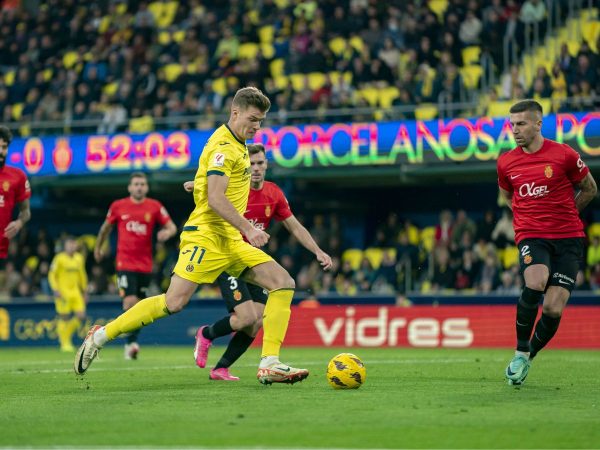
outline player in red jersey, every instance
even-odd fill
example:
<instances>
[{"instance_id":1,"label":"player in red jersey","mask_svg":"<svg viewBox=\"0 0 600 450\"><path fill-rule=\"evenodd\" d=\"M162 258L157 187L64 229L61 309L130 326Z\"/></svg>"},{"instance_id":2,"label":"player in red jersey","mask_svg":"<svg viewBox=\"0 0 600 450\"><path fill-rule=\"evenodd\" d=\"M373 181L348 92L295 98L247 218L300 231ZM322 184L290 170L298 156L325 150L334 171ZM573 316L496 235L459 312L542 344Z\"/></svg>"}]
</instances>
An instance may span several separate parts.
<instances>
[{"instance_id":1,"label":"player in red jersey","mask_svg":"<svg viewBox=\"0 0 600 450\"><path fill-rule=\"evenodd\" d=\"M499 157L497 164L498 182L501 194L506 200L514 215L513 225L520 254L520 265L526 283L517 305L516 325L517 345L515 355L506 369L505 375L510 385L521 385L526 378L533 358L552 339L558 328L561 316L575 284L576 275L583 261L584 231L579 214L595 196L597 191L595 180L577 152L567 145L543 138L541 131L543 111L540 104L532 100L525 100L513 105L510 110L510 120L517 147ZM542 314L536 325L539 302L543 300Z\"/></svg>"},{"instance_id":2,"label":"player in red jersey","mask_svg":"<svg viewBox=\"0 0 600 450\"><path fill-rule=\"evenodd\" d=\"M222 272L217 280L230 314L211 325L202 327L197 331L194 355L198 367L205 367L209 347L214 339L236 331L222 357L210 372L209 378L214 380L236 381L240 379L230 374L229 367L248 349L262 325L262 319L268 295L267 290ZM264 146L260 144L248 144L251 166L251 187L246 211L244 215L255 227L263 231L267 229L272 219L282 222L288 231L306 248L314 254L324 270L328 270L332 264L331 257L320 248L308 231L294 216L282 191L275 183L265 181L267 163ZM186 182L184 188L190 193L193 189L193 182Z\"/></svg>"},{"instance_id":3,"label":"player in red jersey","mask_svg":"<svg viewBox=\"0 0 600 450\"><path fill-rule=\"evenodd\" d=\"M123 310L128 310L142 298L147 296L146 291L151 281L153 265L153 256L152 241L154 228L157 224L162 227L157 233L157 240L163 242L172 237L178 231L164 206L159 201L146 197L149 189L146 174L139 172L131 173L128 189L130 196L115 201L111 204L106 219L102 225L97 237L94 252L95 259L99 262L104 258L103 245L116 223L118 231L117 251L116 260L117 282L120 295L123 301ZM139 351L139 345L137 341L139 329L127 335L125 347L125 359L136 359Z\"/></svg>"},{"instance_id":4,"label":"player in red jersey","mask_svg":"<svg viewBox=\"0 0 600 450\"><path fill-rule=\"evenodd\" d=\"M4 271L4 266L8 253L9 240L16 236L23 227L25 223L29 221L31 217L29 199L31 195L29 182L24 172L20 169L5 165L9 146L12 140L12 133L6 126L0 126L0 270ZM13 220L13 210L17 204L19 211L17 218Z\"/></svg>"}]
</instances>

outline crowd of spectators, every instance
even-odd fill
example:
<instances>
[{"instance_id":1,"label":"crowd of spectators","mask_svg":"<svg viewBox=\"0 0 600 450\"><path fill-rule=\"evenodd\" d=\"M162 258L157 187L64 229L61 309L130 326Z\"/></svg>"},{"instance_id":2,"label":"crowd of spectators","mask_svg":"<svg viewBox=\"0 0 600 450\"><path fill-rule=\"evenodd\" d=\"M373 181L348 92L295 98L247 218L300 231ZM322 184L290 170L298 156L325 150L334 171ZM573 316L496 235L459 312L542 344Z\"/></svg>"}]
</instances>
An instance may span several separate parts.
<instances>
[{"instance_id":1,"label":"crowd of spectators","mask_svg":"<svg viewBox=\"0 0 600 450\"><path fill-rule=\"evenodd\" d=\"M498 74L502 69L502 44L504 34L522 35L525 24L545 16L544 0L526 0L522 6L514 0L449 0L445 11L434 11L429 1L409 0L383 1L369 0L264 0L260 2L241 1L113 0L91 2L80 0L41 0L35 12L23 8L0 10L0 121L17 126L22 133L44 133L31 122L48 121L89 123L73 130L90 132L141 131L165 128L210 128L226 113L235 90L244 85L257 85L272 98L272 120L276 123L290 123L292 114L312 110L312 120L328 120L331 109L370 105L367 99L356 93L365 88L393 86L398 89L394 107L433 101L457 102L468 98L459 69L463 64L462 48L478 44ZM530 88L534 94L566 83L571 94L583 96L597 89L597 56L588 47L576 55L561 53L558 72L564 74L565 81L557 81L554 74L540 73ZM312 87L308 76L296 87L278 82L277 71L282 75L323 73L325 82ZM528 87L509 79L507 90L512 98L527 94ZM256 52L249 55L241 51L246 43L262 43ZM366 117L352 115L336 119L362 120ZM412 118L412 111L396 116ZM330 45L337 38L339 46Z\"/></svg>"},{"instance_id":2,"label":"crowd of spectators","mask_svg":"<svg viewBox=\"0 0 600 450\"><path fill-rule=\"evenodd\" d=\"M321 247L331 255L334 263L332 270L324 273L312 254L302 247L283 227L276 225L270 230L271 238L266 249L295 278L298 292L319 297L333 295L352 296L367 293L403 296L412 292L432 293L457 292L468 293L518 295L522 287L510 210L504 209L500 214L488 209L476 222L463 210L452 212L446 209L440 213L438 222L424 227L408 219L401 220L393 211L377 228L372 239L365 241L365 247L378 249L382 255L376 260L368 257L367 252L358 260L348 257L347 250L353 246L353 242L342 242L344 219L336 214L316 214L308 220L299 216ZM0 294L14 298L52 295L47 278L49 265L55 253L61 250L62 235L54 239L43 229L31 234L25 229L11 244L5 270L0 281ZM86 258L86 268L89 278L89 295L117 295L113 258L107 256L100 265L93 260L94 235L79 236L80 250ZM172 269L178 257L177 240L175 237L165 244L157 243L155 249L155 264L151 293L167 289ZM577 278L576 290L600 290L600 235L595 232L589 238L586 261ZM199 288L198 297L219 297L220 293L216 285L206 285Z\"/></svg>"}]
</instances>

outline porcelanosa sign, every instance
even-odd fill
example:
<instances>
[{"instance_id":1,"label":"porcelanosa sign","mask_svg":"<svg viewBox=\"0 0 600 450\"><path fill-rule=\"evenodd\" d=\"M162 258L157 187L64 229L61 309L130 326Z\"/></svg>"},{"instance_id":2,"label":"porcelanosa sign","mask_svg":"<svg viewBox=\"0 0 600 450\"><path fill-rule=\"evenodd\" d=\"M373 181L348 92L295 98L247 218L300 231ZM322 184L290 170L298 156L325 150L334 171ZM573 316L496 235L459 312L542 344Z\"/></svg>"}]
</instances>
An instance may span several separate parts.
<instances>
[{"instance_id":1,"label":"porcelanosa sign","mask_svg":"<svg viewBox=\"0 0 600 450\"><path fill-rule=\"evenodd\" d=\"M321 124L265 128L258 132L253 141L265 144L268 157L278 165L285 168L382 165L493 161L503 152L516 146L508 120L482 117L475 119L463 119L420 121ZM11 144L8 156L9 164L23 169L30 175L69 175L122 173L141 169L146 172L192 169L196 170L203 147L214 130L156 132L147 134L85 135L16 139ZM544 118L542 131L545 137L569 144L587 158L600 156L600 112L550 115Z\"/></svg>"}]
</instances>

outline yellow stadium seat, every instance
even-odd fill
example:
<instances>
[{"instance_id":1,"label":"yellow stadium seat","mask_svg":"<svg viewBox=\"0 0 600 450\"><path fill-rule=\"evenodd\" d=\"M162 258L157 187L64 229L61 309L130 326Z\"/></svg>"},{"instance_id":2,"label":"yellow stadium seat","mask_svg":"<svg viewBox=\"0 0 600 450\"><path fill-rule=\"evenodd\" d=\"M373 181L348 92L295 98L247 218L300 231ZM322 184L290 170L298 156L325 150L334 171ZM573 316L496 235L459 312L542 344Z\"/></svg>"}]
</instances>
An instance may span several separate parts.
<instances>
[{"instance_id":1,"label":"yellow stadium seat","mask_svg":"<svg viewBox=\"0 0 600 450\"><path fill-rule=\"evenodd\" d=\"M585 21L589 21L598 18L598 9L596 8L586 8L581 10L580 15L581 19Z\"/></svg>"},{"instance_id":2,"label":"yellow stadium seat","mask_svg":"<svg viewBox=\"0 0 600 450\"><path fill-rule=\"evenodd\" d=\"M352 72L348 71L342 74L343 79L349 84L351 84L353 79L353 77Z\"/></svg>"},{"instance_id":3,"label":"yellow stadium seat","mask_svg":"<svg viewBox=\"0 0 600 450\"><path fill-rule=\"evenodd\" d=\"M590 238L597 236L600 237L600 223L592 223L588 228L587 233Z\"/></svg>"},{"instance_id":4,"label":"yellow stadium seat","mask_svg":"<svg viewBox=\"0 0 600 450\"><path fill-rule=\"evenodd\" d=\"M111 24L111 20L110 16L104 16L101 20L99 25L98 28L98 35L102 35L107 32Z\"/></svg>"},{"instance_id":5,"label":"yellow stadium seat","mask_svg":"<svg viewBox=\"0 0 600 450\"><path fill-rule=\"evenodd\" d=\"M284 75L285 66L285 62L283 58L277 58L272 61L269 66L272 78L276 78L278 76Z\"/></svg>"},{"instance_id":6,"label":"yellow stadium seat","mask_svg":"<svg viewBox=\"0 0 600 450\"><path fill-rule=\"evenodd\" d=\"M596 42L600 33L600 21L596 20L596 21L583 22L581 32L582 30L582 35L583 39L589 43L593 51L598 52L598 50L596 47Z\"/></svg>"},{"instance_id":7,"label":"yellow stadium seat","mask_svg":"<svg viewBox=\"0 0 600 450\"><path fill-rule=\"evenodd\" d=\"M148 10L153 14L155 22L157 28L162 29L170 26L175 16L178 5L176 1L169 2L165 3L156 1L158 2L153 2L148 5Z\"/></svg>"},{"instance_id":8,"label":"yellow stadium seat","mask_svg":"<svg viewBox=\"0 0 600 450\"><path fill-rule=\"evenodd\" d=\"M44 70L43 75L45 81L49 81L52 79L53 73L53 69L49 68Z\"/></svg>"},{"instance_id":9,"label":"yellow stadium seat","mask_svg":"<svg viewBox=\"0 0 600 450\"><path fill-rule=\"evenodd\" d=\"M304 91L305 89L305 81L306 75L297 73L296 74L292 74L289 76L289 80L291 83L293 90L297 92Z\"/></svg>"},{"instance_id":10,"label":"yellow stadium seat","mask_svg":"<svg viewBox=\"0 0 600 450\"><path fill-rule=\"evenodd\" d=\"M115 11L117 15L123 15L127 12L127 8L128 6L126 2L121 2L123 3L117 3L117 5Z\"/></svg>"},{"instance_id":11,"label":"yellow stadium seat","mask_svg":"<svg viewBox=\"0 0 600 450\"><path fill-rule=\"evenodd\" d=\"M142 117L133 118L129 120L129 133L139 134L146 133L150 132L154 130L154 122L152 116L140 116Z\"/></svg>"},{"instance_id":12,"label":"yellow stadium seat","mask_svg":"<svg viewBox=\"0 0 600 450\"><path fill-rule=\"evenodd\" d=\"M436 106L432 104L425 104L418 105L415 109L415 118L418 120L431 120L436 118L438 114L438 110Z\"/></svg>"},{"instance_id":13,"label":"yellow stadium seat","mask_svg":"<svg viewBox=\"0 0 600 450\"><path fill-rule=\"evenodd\" d=\"M7 72L4 77L4 82L7 87L13 86L16 74L16 73L13 69L12 71Z\"/></svg>"},{"instance_id":14,"label":"yellow stadium seat","mask_svg":"<svg viewBox=\"0 0 600 450\"><path fill-rule=\"evenodd\" d=\"M38 256L34 255L28 257L25 261L24 265L28 267L34 273L38 266L40 261Z\"/></svg>"},{"instance_id":15,"label":"yellow stadium seat","mask_svg":"<svg viewBox=\"0 0 600 450\"><path fill-rule=\"evenodd\" d=\"M508 117L509 113L509 110L513 103L512 101L497 101L493 102L490 102L488 106L487 116L492 117Z\"/></svg>"},{"instance_id":16,"label":"yellow stadium seat","mask_svg":"<svg viewBox=\"0 0 600 450\"><path fill-rule=\"evenodd\" d=\"M505 269L508 269L513 266L519 264L519 249L515 246L509 246L505 248L502 258L502 264Z\"/></svg>"},{"instance_id":17,"label":"yellow stadium seat","mask_svg":"<svg viewBox=\"0 0 600 450\"><path fill-rule=\"evenodd\" d=\"M356 35L355 35L350 38L349 43L354 49L360 53L363 51L365 45L364 42L360 36Z\"/></svg>"},{"instance_id":18,"label":"yellow stadium seat","mask_svg":"<svg viewBox=\"0 0 600 450\"><path fill-rule=\"evenodd\" d=\"M12 118L16 121L20 120L22 116L22 114L24 107L24 103L15 103L17 104L13 104L11 108L11 112Z\"/></svg>"},{"instance_id":19,"label":"yellow stadium seat","mask_svg":"<svg viewBox=\"0 0 600 450\"><path fill-rule=\"evenodd\" d=\"M464 86L468 89L477 89L479 81L483 72L482 66L477 65L470 65L459 68L463 81Z\"/></svg>"},{"instance_id":20,"label":"yellow stadium seat","mask_svg":"<svg viewBox=\"0 0 600 450\"><path fill-rule=\"evenodd\" d=\"M275 55L275 49L273 45L269 43L261 43L260 46L260 50L261 50L264 57L264 58L268 59L272 59Z\"/></svg>"},{"instance_id":21,"label":"yellow stadium seat","mask_svg":"<svg viewBox=\"0 0 600 450\"><path fill-rule=\"evenodd\" d=\"M326 82L326 75L320 72L313 72L308 74L308 80L309 86L311 90L316 90L322 87Z\"/></svg>"},{"instance_id":22,"label":"yellow stadium seat","mask_svg":"<svg viewBox=\"0 0 600 450\"><path fill-rule=\"evenodd\" d=\"M284 75L280 75L273 78L275 85L278 89L287 89L289 82L288 77Z\"/></svg>"},{"instance_id":23,"label":"yellow stadium seat","mask_svg":"<svg viewBox=\"0 0 600 450\"><path fill-rule=\"evenodd\" d=\"M77 239L78 242L88 250L86 251L92 252L94 249L96 241L96 235L90 234L86 234L79 236Z\"/></svg>"},{"instance_id":24,"label":"yellow stadium seat","mask_svg":"<svg viewBox=\"0 0 600 450\"><path fill-rule=\"evenodd\" d=\"M272 25L265 25L261 27L260 27L258 31L258 34L260 42L269 44L273 42L274 38L274 26Z\"/></svg>"},{"instance_id":25,"label":"yellow stadium seat","mask_svg":"<svg viewBox=\"0 0 600 450\"><path fill-rule=\"evenodd\" d=\"M212 84L212 88L214 92L220 95L226 95L227 93L227 87L226 80L223 78L217 78L215 79L214 79Z\"/></svg>"},{"instance_id":26,"label":"yellow stadium seat","mask_svg":"<svg viewBox=\"0 0 600 450\"><path fill-rule=\"evenodd\" d=\"M160 31L158 35L158 42L162 45L168 45L171 41L171 33L167 31Z\"/></svg>"},{"instance_id":27,"label":"yellow stadium seat","mask_svg":"<svg viewBox=\"0 0 600 450\"><path fill-rule=\"evenodd\" d=\"M78 53L74 51L69 51L64 54L63 59L63 64L66 69L70 69L74 66L78 59Z\"/></svg>"},{"instance_id":28,"label":"yellow stadium seat","mask_svg":"<svg viewBox=\"0 0 600 450\"><path fill-rule=\"evenodd\" d=\"M288 7L290 3L290 0L275 0L275 2L276 6L280 9L284 9Z\"/></svg>"},{"instance_id":29,"label":"yellow stadium seat","mask_svg":"<svg viewBox=\"0 0 600 450\"><path fill-rule=\"evenodd\" d=\"M110 97L112 97L117 91L119 86L118 82L113 82L111 83L107 83L103 88L103 92Z\"/></svg>"},{"instance_id":30,"label":"yellow stadium seat","mask_svg":"<svg viewBox=\"0 0 600 450\"><path fill-rule=\"evenodd\" d=\"M444 14L447 8L448 4L448 0L430 0L428 3L429 8L435 13L438 18L438 19L441 23L443 20Z\"/></svg>"},{"instance_id":31,"label":"yellow stadium seat","mask_svg":"<svg viewBox=\"0 0 600 450\"><path fill-rule=\"evenodd\" d=\"M239 59L255 59L260 47L258 44L254 43L245 43L240 45L239 49L238 54Z\"/></svg>"},{"instance_id":32,"label":"yellow stadium seat","mask_svg":"<svg viewBox=\"0 0 600 450\"><path fill-rule=\"evenodd\" d=\"M379 91L379 100L381 108L387 108L391 107L394 100L399 97L400 92L398 88L394 86L391 86L383 88Z\"/></svg>"},{"instance_id":33,"label":"yellow stadium seat","mask_svg":"<svg viewBox=\"0 0 600 450\"><path fill-rule=\"evenodd\" d=\"M377 106L379 99L379 93L378 89L374 88L366 88L357 91L357 95L361 98L365 99L370 106Z\"/></svg>"},{"instance_id":34,"label":"yellow stadium seat","mask_svg":"<svg viewBox=\"0 0 600 450\"><path fill-rule=\"evenodd\" d=\"M179 76L182 73L183 69L182 65L174 63L172 63L164 66L163 68L165 76L165 79L170 83L174 82Z\"/></svg>"},{"instance_id":35,"label":"yellow stadium seat","mask_svg":"<svg viewBox=\"0 0 600 450\"><path fill-rule=\"evenodd\" d=\"M363 255L363 250L359 249L348 249L343 252L342 257L342 262L348 261L353 269L356 270L359 268Z\"/></svg>"},{"instance_id":36,"label":"yellow stadium seat","mask_svg":"<svg viewBox=\"0 0 600 450\"><path fill-rule=\"evenodd\" d=\"M346 48L346 43L345 39L340 37L332 38L329 42L329 46L330 50L334 53L334 55L339 57L345 50Z\"/></svg>"},{"instance_id":37,"label":"yellow stadium seat","mask_svg":"<svg viewBox=\"0 0 600 450\"><path fill-rule=\"evenodd\" d=\"M573 55L577 55L579 51L580 45L581 44L580 41L576 40L569 40L565 43L567 43L569 50L569 52Z\"/></svg>"},{"instance_id":38,"label":"yellow stadium seat","mask_svg":"<svg viewBox=\"0 0 600 450\"><path fill-rule=\"evenodd\" d=\"M383 256L383 249L374 247L371 247L364 250L364 255L369 261L374 270L380 267Z\"/></svg>"},{"instance_id":39,"label":"yellow stadium seat","mask_svg":"<svg viewBox=\"0 0 600 450\"><path fill-rule=\"evenodd\" d=\"M552 108L552 99L548 98L538 98L540 99L536 99L540 104L542 107L544 114L551 112Z\"/></svg>"},{"instance_id":40,"label":"yellow stadium seat","mask_svg":"<svg viewBox=\"0 0 600 450\"><path fill-rule=\"evenodd\" d=\"M390 247L392 248L383 248L383 251L384 255L387 254L391 257L390 258L394 260L395 261L397 256L397 252L396 248Z\"/></svg>"},{"instance_id":41,"label":"yellow stadium seat","mask_svg":"<svg viewBox=\"0 0 600 450\"><path fill-rule=\"evenodd\" d=\"M473 64L479 64L480 60L481 48L478 46L470 46L463 49L462 50L463 66L467 66Z\"/></svg>"},{"instance_id":42,"label":"yellow stadium seat","mask_svg":"<svg viewBox=\"0 0 600 450\"><path fill-rule=\"evenodd\" d=\"M174 41L179 44L180 44L184 41L185 37L185 32L184 30L181 30L174 32L172 36Z\"/></svg>"},{"instance_id":43,"label":"yellow stadium seat","mask_svg":"<svg viewBox=\"0 0 600 450\"><path fill-rule=\"evenodd\" d=\"M436 228L432 225L421 230L420 235L420 244L426 251L431 252L435 245L435 238Z\"/></svg>"}]
</instances>

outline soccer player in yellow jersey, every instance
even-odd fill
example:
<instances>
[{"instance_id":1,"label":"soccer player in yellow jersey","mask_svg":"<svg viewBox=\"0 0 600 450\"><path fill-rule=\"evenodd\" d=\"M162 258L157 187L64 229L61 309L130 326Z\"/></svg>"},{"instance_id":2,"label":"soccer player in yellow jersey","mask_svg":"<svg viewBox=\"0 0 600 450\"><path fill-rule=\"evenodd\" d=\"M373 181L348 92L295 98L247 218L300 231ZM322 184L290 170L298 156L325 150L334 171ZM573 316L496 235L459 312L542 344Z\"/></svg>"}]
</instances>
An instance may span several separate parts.
<instances>
[{"instance_id":1,"label":"soccer player in yellow jersey","mask_svg":"<svg viewBox=\"0 0 600 450\"><path fill-rule=\"evenodd\" d=\"M234 97L228 123L215 130L203 150L194 182L194 195L195 207L182 231L179 255L167 293L145 299L103 327L97 325L91 328L76 355L74 366L76 374L84 374L104 344L120 335L150 324L155 320L180 311L186 306L199 284L212 282L224 271L267 289L269 294L263 317L264 332L262 354L257 375L258 381L264 384L278 383L294 383L308 377L308 370L291 367L279 361L280 348L286 333L291 312L290 308L295 286L293 278L268 255L259 249L267 243L270 236L243 217L247 204L251 178L250 160L245 141L254 137L271 106L269 100L258 88L246 87L237 91ZM242 238L242 233L246 237L247 243Z\"/></svg>"},{"instance_id":2,"label":"soccer player in yellow jersey","mask_svg":"<svg viewBox=\"0 0 600 450\"><path fill-rule=\"evenodd\" d=\"M72 342L72 336L79 327L80 323L85 319L86 304L85 300L88 280L85 268L85 262L83 256L77 252L78 242L72 237L67 237L64 241L64 250L56 255L52 261L48 276L50 286L54 294L56 311L58 315L57 330L61 351L70 352L75 351Z\"/></svg>"}]
</instances>

